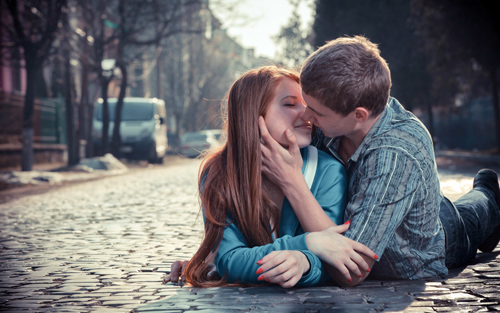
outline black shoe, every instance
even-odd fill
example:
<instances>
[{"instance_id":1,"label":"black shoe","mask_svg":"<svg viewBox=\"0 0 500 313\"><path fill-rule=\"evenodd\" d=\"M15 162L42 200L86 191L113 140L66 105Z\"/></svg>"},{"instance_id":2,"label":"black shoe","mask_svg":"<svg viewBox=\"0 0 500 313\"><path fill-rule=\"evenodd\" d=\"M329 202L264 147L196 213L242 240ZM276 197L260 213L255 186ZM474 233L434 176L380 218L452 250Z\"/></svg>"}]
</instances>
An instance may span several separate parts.
<instances>
[{"instance_id":1,"label":"black shoe","mask_svg":"<svg viewBox=\"0 0 500 313\"><path fill-rule=\"evenodd\" d=\"M490 169L482 169L477 174L474 179L473 188L480 187L489 189L493 191L497 205L497 206L500 211L500 191L498 179L496 172ZM483 252L490 252L494 250L498 244L500 240L500 225L495 230L484 242L480 244L478 248Z\"/></svg>"}]
</instances>

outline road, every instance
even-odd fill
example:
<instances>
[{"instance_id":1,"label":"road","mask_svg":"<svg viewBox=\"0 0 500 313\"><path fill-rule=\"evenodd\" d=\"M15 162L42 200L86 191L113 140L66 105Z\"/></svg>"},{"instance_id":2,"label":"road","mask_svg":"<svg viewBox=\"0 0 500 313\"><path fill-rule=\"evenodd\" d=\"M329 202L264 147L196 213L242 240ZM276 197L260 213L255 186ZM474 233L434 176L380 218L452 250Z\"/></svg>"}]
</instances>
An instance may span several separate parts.
<instances>
[{"instance_id":1,"label":"road","mask_svg":"<svg viewBox=\"0 0 500 313\"><path fill-rule=\"evenodd\" d=\"M280 287L196 289L169 284L161 285L161 279L174 260L190 258L200 243L202 227L196 188L199 160L183 159L175 164L131 171L127 174L52 189L43 193L19 197L0 205L0 311L19 312L23 311L44 312L192 312L367 312L396 311L415 312L500 310L500 248L489 254L480 254L477 261L465 268L453 271L446 279L410 281L366 281L356 288L346 289L335 287L297 288L287 290ZM440 177L444 193L455 199L472 186L472 176L447 168Z\"/></svg>"}]
</instances>

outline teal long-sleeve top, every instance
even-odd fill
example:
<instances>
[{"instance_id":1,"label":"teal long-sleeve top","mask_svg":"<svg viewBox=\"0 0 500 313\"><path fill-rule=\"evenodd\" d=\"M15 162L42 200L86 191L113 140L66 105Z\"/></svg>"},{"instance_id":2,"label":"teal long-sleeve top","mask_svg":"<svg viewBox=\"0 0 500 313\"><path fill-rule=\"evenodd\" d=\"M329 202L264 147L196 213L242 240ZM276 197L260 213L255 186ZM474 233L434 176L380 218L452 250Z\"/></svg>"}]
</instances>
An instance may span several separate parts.
<instances>
[{"instance_id":1,"label":"teal long-sleeve top","mask_svg":"<svg viewBox=\"0 0 500 313\"><path fill-rule=\"evenodd\" d=\"M282 207L279 229L279 237L274 239L273 243L254 247L249 247L244 237L234 222L226 226L215 258L215 262L218 273L223 278L226 274L226 280L230 283L257 284L264 283L257 280L259 275L255 274L259 266L256 262L273 251L282 250L297 250L303 252L309 260L310 266L309 272L300 279L296 286L316 286L324 283L330 278L319 258L307 249L305 234L289 201L285 198ZM322 151L318 151L318 160L316 172L311 188L311 192L329 217L338 225L343 223L344 210L347 202L346 194L347 188L347 175L344 166L338 161ZM304 161L303 172L307 162L308 150L303 148L301 152Z\"/></svg>"}]
</instances>

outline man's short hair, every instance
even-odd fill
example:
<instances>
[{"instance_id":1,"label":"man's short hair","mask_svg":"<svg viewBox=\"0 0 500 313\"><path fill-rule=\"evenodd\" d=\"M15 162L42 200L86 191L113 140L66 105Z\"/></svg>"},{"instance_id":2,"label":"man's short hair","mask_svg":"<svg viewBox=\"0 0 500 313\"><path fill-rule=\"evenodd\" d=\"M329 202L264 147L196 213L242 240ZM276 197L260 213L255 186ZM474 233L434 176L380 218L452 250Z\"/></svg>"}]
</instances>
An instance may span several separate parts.
<instances>
[{"instance_id":1,"label":"man's short hair","mask_svg":"<svg viewBox=\"0 0 500 313\"><path fill-rule=\"evenodd\" d=\"M302 68L300 76L302 88L304 93L314 98L335 112L346 116L358 107L363 107L369 110L372 116L377 116L383 111L388 101L391 84L390 71L386 61L381 56L377 45L362 36L342 37L328 42L308 57Z\"/></svg>"}]
</instances>

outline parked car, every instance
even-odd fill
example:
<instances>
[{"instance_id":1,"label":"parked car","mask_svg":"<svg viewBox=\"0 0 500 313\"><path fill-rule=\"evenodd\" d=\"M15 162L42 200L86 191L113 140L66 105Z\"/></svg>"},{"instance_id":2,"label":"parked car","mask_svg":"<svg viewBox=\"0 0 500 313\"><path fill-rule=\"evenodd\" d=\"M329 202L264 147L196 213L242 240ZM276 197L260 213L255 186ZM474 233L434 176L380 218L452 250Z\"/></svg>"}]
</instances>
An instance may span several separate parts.
<instances>
[{"instance_id":1,"label":"parked car","mask_svg":"<svg viewBox=\"0 0 500 313\"><path fill-rule=\"evenodd\" d=\"M216 129L212 129L210 130L206 130L194 132L190 132L184 133L181 137L180 154L186 156L191 157L195 157L201 154L205 150L216 148L222 146L222 130Z\"/></svg>"},{"instance_id":2,"label":"parked car","mask_svg":"<svg viewBox=\"0 0 500 313\"><path fill-rule=\"evenodd\" d=\"M130 159L140 159L147 160L152 163L161 163L166 153L168 146L166 120L166 111L164 101L156 98L143 98L125 97L121 114L120 136L121 140L120 150L121 156ZM102 138L102 99L99 99L95 105L94 109L92 137L95 151L100 151ZM115 117L116 98L108 98L109 118L109 142L111 143Z\"/></svg>"}]
</instances>

